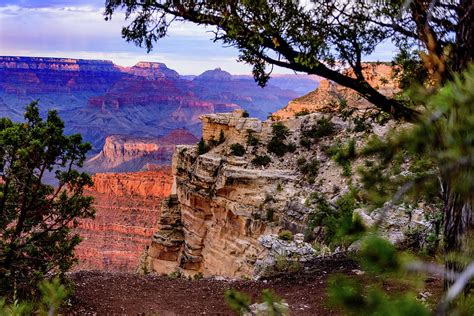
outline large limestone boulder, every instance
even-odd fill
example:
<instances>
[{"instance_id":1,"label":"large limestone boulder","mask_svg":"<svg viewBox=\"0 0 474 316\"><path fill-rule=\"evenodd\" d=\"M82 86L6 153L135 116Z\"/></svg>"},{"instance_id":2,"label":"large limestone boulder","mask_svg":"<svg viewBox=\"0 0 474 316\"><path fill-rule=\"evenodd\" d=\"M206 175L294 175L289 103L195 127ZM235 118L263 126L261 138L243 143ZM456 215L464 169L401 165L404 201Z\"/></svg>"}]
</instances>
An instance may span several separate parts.
<instances>
[{"instance_id":1,"label":"large limestone boulder","mask_svg":"<svg viewBox=\"0 0 474 316\"><path fill-rule=\"evenodd\" d=\"M266 249L262 257L256 261L254 269L254 278L257 279L264 277L269 277L288 272L295 272L299 270L304 262L308 262L316 257L317 253L310 244L304 241L304 234L296 234L293 240L289 241L280 239L277 235L271 234L273 235L263 235L258 238L259 243Z\"/></svg>"}]
</instances>

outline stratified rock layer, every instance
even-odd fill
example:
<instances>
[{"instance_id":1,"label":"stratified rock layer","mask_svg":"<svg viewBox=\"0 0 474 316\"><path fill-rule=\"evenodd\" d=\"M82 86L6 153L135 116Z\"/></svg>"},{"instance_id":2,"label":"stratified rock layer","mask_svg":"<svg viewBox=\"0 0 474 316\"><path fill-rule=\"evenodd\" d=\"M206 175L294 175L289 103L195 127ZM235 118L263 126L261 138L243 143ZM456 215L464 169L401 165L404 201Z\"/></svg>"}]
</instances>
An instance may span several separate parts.
<instances>
[{"instance_id":1,"label":"stratified rock layer","mask_svg":"<svg viewBox=\"0 0 474 316\"><path fill-rule=\"evenodd\" d=\"M139 257L144 248L149 244L149 240L155 231L155 225L160 213L160 206L163 199L170 194L172 181L170 168L162 168L158 170L144 172L113 174L95 174L94 179L94 186L86 192L95 198L94 206L96 210L96 218L92 220L81 220L76 230L83 239L76 249L76 254L79 259L79 264L74 269L97 269L115 271L134 271L138 263Z\"/></svg>"},{"instance_id":2,"label":"stratified rock layer","mask_svg":"<svg viewBox=\"0 0 474 316\"><path fill-rule=\"evenodd\" d=\"M196 146L178 146L173 157L173 167L174 183L172 195L163 207L157 231L154 235L144 264L147 271L151 270L160 273L170 273L177 269L190 274L200 272L205 275L252 276L253 266L259 255L264 249L257 239L263 234L276 233L280 228L277 217L269 219L264 205L269 204L283 209L286 202L285 194L279 194L276 188L278 183L284 184L286 190L291 190L295 184L296 176L292 170L278 169L248 169L249 162L243 158L228 156L215 152L197 156ZM251 118L243 118L241 110L230 114L207 115L203 117L203 136L206 141L218 138L222 130L226 139L223 149L234 142L243 142L250 129L263 139L270 128L270 123Z\"/></svg>"},{"instance_id":3,"label":"stratified rock layer","mask_svg":"<svg viewBox=\"0 0 474 316\"><path fill-rule=\"evenodd\" d=\"M352 90L341 86L331 81L325 79L320 81L319 86L317 89L303 96L289 102L287 106L280 110L276 111L273 115L275 118L282 119L293 117L298 113L307 112L333 112L339 108L345 106L363 110L373 107L369 102ZM368 83L381 93L387 96L391 96L399 90L397 85L392 78L393 70L392 66L384 63L365 63L363 73Z\"/></svg>"}]
</instances>

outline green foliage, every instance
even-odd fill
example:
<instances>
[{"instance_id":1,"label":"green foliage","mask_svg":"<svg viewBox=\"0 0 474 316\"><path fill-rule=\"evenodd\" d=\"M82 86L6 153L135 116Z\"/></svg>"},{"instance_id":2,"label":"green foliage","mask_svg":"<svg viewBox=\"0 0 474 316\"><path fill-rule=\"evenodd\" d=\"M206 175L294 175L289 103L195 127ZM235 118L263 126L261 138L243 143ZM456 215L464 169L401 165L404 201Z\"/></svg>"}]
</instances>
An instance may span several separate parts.
<instances>
[{"instance_id":1,"label":"green foliage","mask_svg":"<svg viewBox=\"0 0 474 316\"><path fill-rule=\"evenodd\" d=\"M324 149L328 156L332 157L337 164L343 168L343 172L342 175L347 177L351 176L352 170L351 161L356 158L356 144L354 139L350 139L347 143L343 144L337 142L333 145Z\"/></svg>"},{"instance_id":2,"label":"green foliage","mask_svg":"<svg viewBox=\"0 0 474 316\"><path fill-rule=\"evenodd\" d=\"M308 129L302 130L302 133L304 137L314 139L318 139L323 137L330 136L334 134L336 130L334 124L328 118L322 117L315 122L317 123L313 125Z\"/></svg>"},{"instance_id":3,"label":"green foliage","mask_svg":"<svg viewBox=\"0 0 474 316\"><path fill-rule=\"evenodd\" d=\"M248 118L249 116L249 114L247 110L244 110L242 114L243 119L244 118Z\"/></svg>"},{"instance_id":4,"label":"green foliage","mask_svg":"<svg viewBox=\"0 0 474 316\"><path fill-rule=\"evenodd\" d=\"M305 108L305 109L302 110L295 113L295 117L299 117L304 116L310 114L309 110Z\"/></svg>"},{"instance_id":5,"label":"green foliage","mask_svg":"<svg viewBox=\"0 0 474 316\"><path fill-rule=\"evenodd\" d=\"M230 290L226 290L224 296L227 304L236 314L240 315L245 312L250 312L250 310L251 300L249 296L244 293L237 291L233 289L228 289Z\"/></svg>"},{"instance_id":6,"label":"green foliage","mask_svg":"<svg viewBox=\"0 0 474 316\"><path fill-rule=\"evenodd\" d=\"M80 135L76 134L69 136L64 136L64 125L55 111L49 111L46 120L41 119L37 101L26 107L25 123L15 123L6 118L0 119L0 176L2 181L0 187L0 294L10 300L14 297L20 299L31 299L33 294L37 294L37 284L48 273L61 275L75 263L74 248L80 241L79 235L72 233L71 228L75 226L77 219L94 217L93 198L84 196L84 189L93 184L90 176L74 169L82 167L91 146L87 143L83 143ZM44 183L46 173L54 174L57 181L57 188Z\"/></svg>"},{"instance_id":7,"label":"green foliage","mask_svg":"<svg viewBox=\"0 0 474 316\"><path fill-rule=\"evenodd\" d=\"M336 306L343 307L345 312L350 315L375 315L402 316L416 316L431 315L426 306L416 300L413 296L407 295L402 296L388 297L379 290L374 288L366 290L360 283L348 277L339 275L335 277L331 278L329 286L329 298L332 305Z\"/></svg>"},{"instance_id":8,"label":"green foliage","mask_svg":"<svg viewBox=\"0 0 474 316\"><path fill-rule=\"evenodd\" d=\"M225 142L225 135L223 130L220 130L219 138L218 143L219 144L221 144Z\"/></svg>"},{"instance_id":9,"label":"green foliage","mask_svg":"<svg viewBox=\"0 0 474 316\"><path fill-rule=\"evenodd\" d=\"M392 244L388 240L375 236L369 236L363 240L361 249L360 254L361 262L364 268L369 271L378 272L384 272L397 271L401 265L398 252Z\"/></svg>"},{"instance_id":10,"label":"green foliage","mask_svg":"<svg viewBox=\"0 0 474 316\"><path fill-rule=\"evenodd\" d=\"M237 315L241 315L245 313L251 313L251 301L250 297L246 294L235 290L236 289L227 289L224 295L227 304ZM262 292L262 300L266 307L265 315L272 316L284 316L289 315L288 309L283 303L282 299L277 296L270 290L264 289Z\"/></svg>"},{"instance_id":11,"label":"green foliage","mask_svg":"<svg viewBox=\"0 0 474 316\"><path fill-rule=\"evenodd\" d=\"M282 230L278 235L278 238L282 240L288 241L292 241L293 239L293 235L291 231L286 230Z\"/></svg>"},{"instance_id":12,"label":"green foliage","mask_svg":"<svg viewBox=\"0 0 474 316\"><path fill-rule=\"evenodd\" d=\"M362 116L363 117L354 117L353 120L354 127L353 130L355 132L363 132L370 131L372 128L371 124L369 123L367 118Z\"/></svg>"},{"instance_id":13,"label":"green foliage","mask_svg":"<svg viewBox=\"0 0 474 316\"><path fill-rule=\"evenodd\" d=\"M288 309L282 304L283 302L281 298L280 298L270 290L269 289L266 289L262 290L262 299L265 304L266 302L267 310L267 314L270 316L281 316L288 315L289 313Z\"/></svg>"},{"instance_id":14,"label":"green foliage","mask_svg":"<svg viewBox=\"0 0 474 316\"><path fill-rule=\"evenodd\" d=\"M253 135L253 130L249 129L248 131L247 129L247 145L252 146L258 146L259 144L259 139Z\"/></svg>"},{"instance_id":15,"label":"green foliage","mask_svg":"<svg viewBox=\"0 0 474 316\"><path fill-rule=\"evenodd\" d=\"M300 138L300 145L307 149L310 149L312 144L312 142L309 138L305 137L301 137L303 138Z\"/></svg>"},{"instance_id":16,"label":"green foliage","mask_svg":"<svg viewBox=\"0 0 474 316\"><path fill-rule=\"evenodd\" d=\"M296 149L296 145L292 143L286 144L286 139L290 132L286 126L279 122L272 124L272 137L270 141L267 145L267 149L271 152L280 157L285 155L288 152L294 152Z\"/></svg>"},{"instance_id":17,"label":"green foliage","mask_svg":"<svg viewBox=\"0 0 474 316\"><path fill-rule=\"evenodd\" d=\"M358 204L356 200L356 190L351 190L336 200L335 205L330 204L329 202L316 192L312 194L309 200L309 205L314 205L314 209L309 218L308 225L308 231L312 231L315 227L320 226L324 227L324 242L329 245L338 245L347 246L360 236L365 230L365 228L358 217L353 215L353 211L357 208Z\"/></svg>"},{"instance_id":18,"label":"green foliage","mask_svg":"<svg viewBox=\"0 0 474 316\"><path fill-rule=\"evenodd\" d=\"M300 271L302 267L298 260L293 260L283 255L278 255L275 260L275 269L277 272L288 273L294 273Z\"/></svg>"},{"instance_id":19,"label":"green foliage","mask_svg":"<svg viewBox=\"0 0 474 316\"><path fill-rule=\"evenodd\" d=\"M256 155L256 156L252 161L253 164L257 166L266 166L271 162L271 158L269 156L265 155Z\"/></svg>"},{"instance_id":20,"label":"green foliage","mask_svg":"<svg viewBox=\"0 0 474 316\"><path fill-rule=\"evenodd\" d=\"M274 221L274 209L272 208L268 208L267 210L266 217L267 221L272 222Z\"/></svg>"},{"instance_id":21,"label":"green foliage","mask_svg":"<svg viewBox=\"0 0 474 316\"><path fill-rule=\"evenodd\" d=\"M210 150L210 148L206 143L203 138L201 138L198 144L198 155L202 155L206 153Z\"/></svg>"},{"instance_id":22,"label":"green foliage","mask_svg":"<svg viewBox=\"0 0 474 316\"><path fill-rule=\"evenodd\" d=\"M193 279L195 280L199 280L203 279L203 275L202 272L197 272L199 273L194 274Z\"/></svg>"},{"instance_id":23,"label":"green foliage","mask_svg":"<svg viewBox=\"0 0 474 316\"><path fill-rule=\"evenodd\" d=\"M245 153L245 147L238 143L235 143L230 146L230 147L232 155L239 156L243 156Z\"/></svg>"},{"instance_id":24,"label":"green foliage","mask_svg":"<svg viewBox=\"0 0 474 316\"><path fill-rule=\"evenodd\" d=\"M42 305L40 308L40 314L47 315L54 315L69 294L65 286L60 282L59 278L56 278L51 281L43 281L39 284L39 288L42 295Z\"/></svg>"},{"instance_id":25,"label":"green foliage","mask_svg":"<svg viewBox=\"0 0 474 316\"><path fill-rule=\"evenodd\" d=\"M69 294L66 288L59 280L59 278L55 278L51 281L45 280L41 281L38 287L41 293L41 300L37 302L31 302L15 300L12 304L8 305L5 299L0 299L0 315L20 316L33 314L34 309L36 315L57 315L60 307Z\"/></svg>"},{"instance_id":26,"label":"green foliage","mask_svg":"<svg viewBox=\"0 0 474 316\"><path fill-rule=\"evenodd\" d=\"M315 158L314 158L309 162L303 162L303 164L301 160L298 160L299 170L305 175L308 182L313 183L314 183L315 177L317 176L319 168L319 161Z\"/></svg>"}]
</instances>

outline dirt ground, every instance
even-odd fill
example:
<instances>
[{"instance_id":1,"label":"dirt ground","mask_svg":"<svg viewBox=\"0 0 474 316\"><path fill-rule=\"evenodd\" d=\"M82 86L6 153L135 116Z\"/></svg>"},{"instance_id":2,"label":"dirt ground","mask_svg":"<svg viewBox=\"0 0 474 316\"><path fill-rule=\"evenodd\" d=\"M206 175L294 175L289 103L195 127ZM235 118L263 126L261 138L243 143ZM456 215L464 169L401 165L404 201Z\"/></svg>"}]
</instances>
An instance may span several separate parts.
<instances>
[{"instance_id":1,"label":"dirt ground","mask_svg":"<svg viewBox=\"0 0 474 316\"><path fill-rule=\"evenodd\" d=\"M96 271L83 271L71 273L70 277L75 286L75 293L69 302L69 306L63 310L63 314L92 315L233 315L232 311L228 308L224 299L224 292L228 289L232 288L248 293L255 301L260 299L261 290L270 288L290 305L291 315L334 315L339 314L327 304L326 285L329 276L336 273L353 274L358 267L354 262L348 259L341 258L336 260L322 260L308 272L262 281L239 280L235 281L210 279L192 280L153 275L139 276L135 274L115 273Z\"/></svg>"}]
</instances>

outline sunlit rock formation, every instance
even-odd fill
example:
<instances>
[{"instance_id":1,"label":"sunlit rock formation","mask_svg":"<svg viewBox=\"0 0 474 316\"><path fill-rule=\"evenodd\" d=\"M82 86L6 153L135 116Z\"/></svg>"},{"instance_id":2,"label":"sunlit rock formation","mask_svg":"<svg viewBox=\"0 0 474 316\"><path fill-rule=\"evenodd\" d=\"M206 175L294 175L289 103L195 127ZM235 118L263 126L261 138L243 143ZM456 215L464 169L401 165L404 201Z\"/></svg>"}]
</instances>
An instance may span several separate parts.
<instances>
[{"instance_id":1,"label":"sunlit rock formation","mask_svg":"<svg viewBox=\"0 0 474 316\"><path fill-rule=\"evenodd\" d=\"M155 231L155 225L160 213L160 206L163 199L170 194L172 182L170 167L152 171L131 173L123 173L95 174L94 179L94 186L86 192L95 199L94 206L96 210L96 219L80 220L78 226L75 231L79 233L83 240L76 249L76 254L79 258L79 262L75 269L97 269L115 271L125 271L130 272L135 270L141 253Z\"/></svg>"},{"instance_id":2,"label":"sunlit rock formation","mask_svg":"<svg viewBox=\"0 0 474 316\"><path fill-rule=\"evenodd\" d=\"M341 86L327 79L321 80L317 89L303 96L289 102L287 106L275 112L273 116L279 119L284 119L295 116L295 114L306 112L325 112L329 113L333 112L340 107L346 107L345 106L362 110L373 107L369 102L352 90ZM385 63L366 63L364 66L363 74L369 84L383 94L387 96L391 96L399 90L397 83L392 79L393 71L393 67Z\"/></svg>"}]
</instances>

